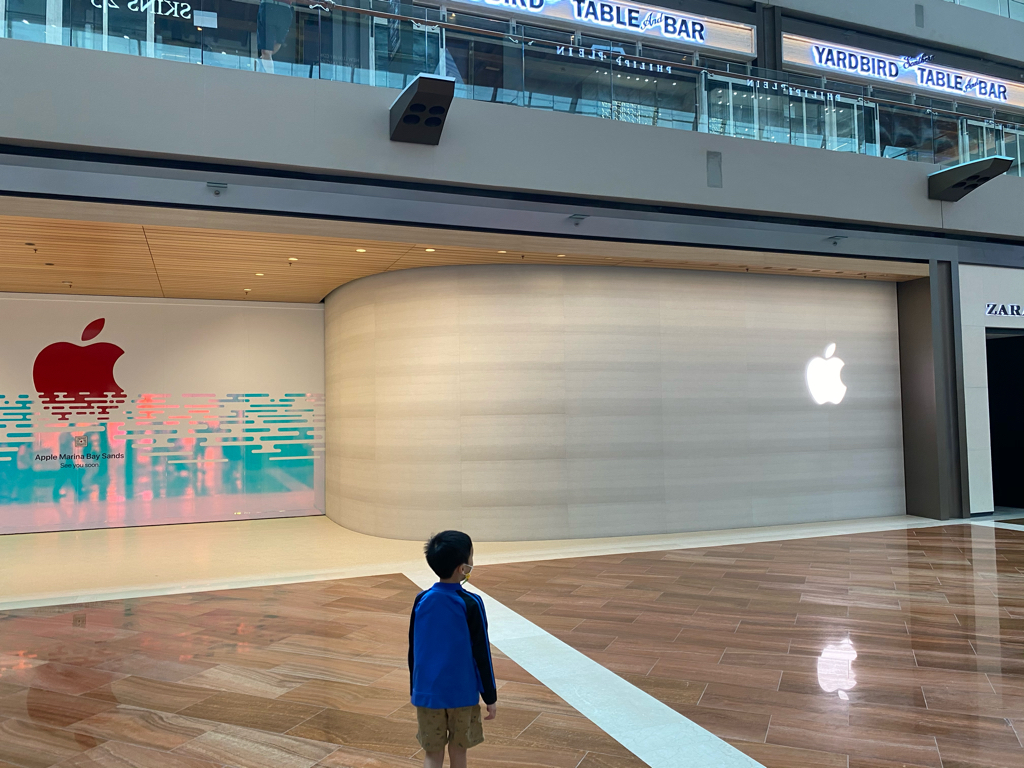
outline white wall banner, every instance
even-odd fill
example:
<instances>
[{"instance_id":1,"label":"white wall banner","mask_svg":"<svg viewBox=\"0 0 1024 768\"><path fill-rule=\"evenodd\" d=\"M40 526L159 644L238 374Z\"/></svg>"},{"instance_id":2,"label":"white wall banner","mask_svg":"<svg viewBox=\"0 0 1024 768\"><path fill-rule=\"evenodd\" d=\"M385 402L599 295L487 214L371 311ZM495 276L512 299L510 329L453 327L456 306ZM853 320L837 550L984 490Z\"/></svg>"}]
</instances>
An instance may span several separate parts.
<instances>
[{"instance_id":1,"label":"white wall banner","mask_svg":"<svg viewBox=\"0 0 1024 768\"><path fill-rule=\"evenodd\" d=\"M501 8L516 14L560 20L617 33L628 33L682 44L688 47L718 51L748 58L756 57L756 31L754 26L676 11L660 7L614 0L456 0L454 4L464 4Z\"/></svg>"},{"instance_id":2,"label":"white wall banner","mask_svg":"<svg viewBox=\"0 0 1024 768\"><path fill-rule=\"evenodd\" d=\"M8 329L0 362L0 533L63 530L319 514L322 509L323 403L323 311L319 306L0 294L0 326Z\"/></svg>"},{"instance_id":3,"label":"white wall banner","mask_svg":"<svg viewBox=\"0 0 1024 768\"><path fill-rule=\"evenodd\" d=\"M919 53L902 56L893 56L790 34L783 34L783 57L786 65L806 70L836 73L874 82L928 91L952 100L970 99L993 106L1011 106L1024 108L1024 84L933 64L931 56Z\"/></svg>"}]
</instances>

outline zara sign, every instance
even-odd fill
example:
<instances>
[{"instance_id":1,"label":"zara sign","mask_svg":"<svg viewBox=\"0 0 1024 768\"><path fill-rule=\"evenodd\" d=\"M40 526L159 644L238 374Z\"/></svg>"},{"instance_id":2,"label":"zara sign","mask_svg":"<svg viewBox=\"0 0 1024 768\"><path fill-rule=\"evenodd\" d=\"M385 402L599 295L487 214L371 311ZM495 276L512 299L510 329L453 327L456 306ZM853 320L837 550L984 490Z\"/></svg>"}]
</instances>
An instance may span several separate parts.
<instances>
[{"instance_id":1,"label":"zara sign","mask_svg":"<svg viewBox=\"0 0 1024 768\"><path fill-rule=\"evenodd\" d=\"M1024 319L1024 314L1022 314L1022 306L1017 304L987 303L985 314L988 316L996 316L1019 317Z\"/></svg>"},{"instance_id":2,"label":"zara sign","mask_svg":"<svg viewBox=\"0 0 1024 768\"><path fill-rule=\"evenodd\" d=\"M857 78L940 93L947 98L968 99L994 105L1024 107L1024 84L933 64L931 55L895 56L873 52L790 34L783 34L783 57L786 64L805 70L830 71Z\"/></svg>"},{"instance_id":3,"label":"zara sign","mask_svg":"<svg viewBox=\"0 0 1024 768\"><path fill-rule=\"evenodd\" d=\"M720 51L751 59L756 56L756 34L753 26L641 4L611 0L455 0L456 3L504 8L513 13L541 16L587 26L652 37L684 44L688 47Z\"/></svg>"}]
</instances>

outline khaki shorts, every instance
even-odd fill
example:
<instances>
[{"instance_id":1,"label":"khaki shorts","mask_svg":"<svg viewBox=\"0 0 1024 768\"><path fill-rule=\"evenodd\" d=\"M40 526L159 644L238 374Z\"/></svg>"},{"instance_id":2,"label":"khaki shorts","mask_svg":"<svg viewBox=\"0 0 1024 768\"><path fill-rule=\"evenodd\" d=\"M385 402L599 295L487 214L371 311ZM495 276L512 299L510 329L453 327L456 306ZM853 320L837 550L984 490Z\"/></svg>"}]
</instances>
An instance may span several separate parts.
<instances>
[{"instance_id":1,"label":"khaki shorts","mask_svg":"<svg viewBox=\"0 0 1024 768\"><path fill-rule=\"evenodd\" d=\"M465 749L473 747L484 741L479 704L474 706L451 709L431 709L417 706L418 733L416 738L424 750L431 753L444 752L446 744Z\"/></svg>"}]
</instances>

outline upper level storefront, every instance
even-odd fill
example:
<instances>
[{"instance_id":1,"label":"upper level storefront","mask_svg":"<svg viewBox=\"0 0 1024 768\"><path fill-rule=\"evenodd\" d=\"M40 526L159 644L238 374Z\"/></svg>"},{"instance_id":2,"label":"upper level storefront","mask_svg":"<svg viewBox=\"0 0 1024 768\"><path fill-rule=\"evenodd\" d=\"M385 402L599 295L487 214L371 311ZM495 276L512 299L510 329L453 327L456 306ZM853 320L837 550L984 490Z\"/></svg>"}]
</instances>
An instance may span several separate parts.
<instances>
[{"instance_id":1,"label":"upper level storefront","mask_svg":"<svg viewBox=\"0 0 1024 768\"><path fill-rule=\"evenodd\" d=\"M956 4L995 14L1018 21L1024 21L1024 1L1020 0L945 0Z\"/></svg>"},{"instance_id":2,"label":"upper level storefront","mask_svg":"<svg viewBox=\"0 0 1024 768\"><path fill-rule=\"evenodd\" d=\"M782 29L767 38L754 24L619 0L459 0L441 6L387 0L0 0L0 36L151 58L271 74L400 88L421 72L453 78L460 98L592 116L613 120L894 159L946 165L999 154L1015 158L1010 174L1024 176L1024 80L947 65L941 57L898 42L873 50ZM759 45L776 45L779 70L759 67Z\"/></svg>"}]
</instances>

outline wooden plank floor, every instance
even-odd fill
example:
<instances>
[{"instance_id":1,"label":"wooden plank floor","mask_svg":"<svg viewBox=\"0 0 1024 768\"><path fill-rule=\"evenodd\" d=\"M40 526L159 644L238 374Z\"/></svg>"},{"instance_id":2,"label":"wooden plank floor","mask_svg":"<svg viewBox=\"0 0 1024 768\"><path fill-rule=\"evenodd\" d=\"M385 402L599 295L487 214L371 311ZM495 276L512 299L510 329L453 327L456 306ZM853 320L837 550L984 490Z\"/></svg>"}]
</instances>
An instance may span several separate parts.
<instances>
[{"instance_id":1,"label":"wooden plank floor","mask_svg":"<svg viewBox=\"0 0 1024 768\"><path fill-rule=\"evenodd\" d=\"M403 576L383 576L0 612L0 768L115 768L212 768L217 765L244 768L403 768L422 765L406 667L408 612L418 589ZM486 725L486 743L473 750L474 765L490 768L639 768L644 765L511 661L495 653L501 700L498 719Z\"/></svg>"},{"instance_id":2,"label":"wooden plank floor","mask_svg":"<svg viewBox=\"0 0 1024 768\"><path fill-rule=\"evenodd\" d=\"M478 566L473 582L566 642L771 768L1022 768L1024 758L1024 531L962 525L695 549ZM387 768L421 766L405 666L407 615L417 588L404 577L393 575L0 612L0 768L212 768ZM495 653L500 684L498 721L486 724L487 743L471 754L481 768L641 768L638 761L517 665Z\"/></svg>"},{"instance_id":3,"label":"wooden plank floor","mask_svg":"<svg viewBox=\"0 0 1024 768\"><path fill-rule=\"evenodd\" d=\"M960 525L947 527L731 546L477 567L472 579L482 590L771 768L1022 768L1024 756L1024 532Z\"/></svg>"}]
</instances>

